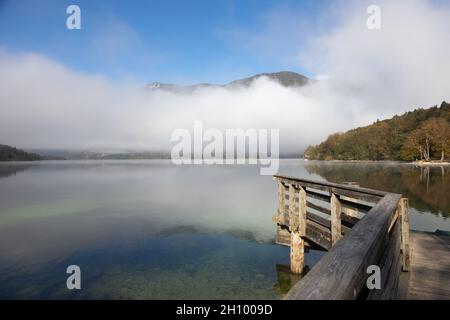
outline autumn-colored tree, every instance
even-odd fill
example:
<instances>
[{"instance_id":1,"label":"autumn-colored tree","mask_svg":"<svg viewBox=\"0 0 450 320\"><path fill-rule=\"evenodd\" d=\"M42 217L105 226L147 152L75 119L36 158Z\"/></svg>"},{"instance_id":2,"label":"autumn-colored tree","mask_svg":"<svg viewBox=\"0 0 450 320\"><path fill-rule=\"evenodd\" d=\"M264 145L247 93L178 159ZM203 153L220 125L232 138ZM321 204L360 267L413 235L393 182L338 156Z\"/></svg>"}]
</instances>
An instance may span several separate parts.
<instances>
[{"instance_id":1,"label":"autumn-colored tree","mask_svg":"<svg viewBox=\"0 0 450 320\"><path fill-rule=\"evenodd\" d=\"M426 123L426 127L429 131L432 141L432 145L433 151L438 153L442 162L445 158L445 154L450 154L450 123L445 119L439 118L429 119Z\"/></svg>"},{"instance_id":2,"label":"autumn-colored tree","mask_svg":"<svg viewBox=\"0 0 450 320\"><path fill-rule=\"evenodd\" d=\"M414 130L408 135L403 144L402 151L402 156L407 159L415 158L419 153L420 159L427 161L429 161L433 155L439 155L442 162L445 158L445 153L449 154L450 144L450 124L446 119L438 118L432 118L422 123L420 127Z\"/></svg>"},{"instance_id":3,"label":"autumn-colored tree","mask_svg":"<svg viewBox=\"0 0 450 320\"><path fill-rule=\"evenodd\" d=\"M450 140L449 136L450 114L450 103L443 102L440 107L436 106L428 109L418 109L390 119L375 122L371 125L350 130L344 133L330 135L325 141L316 146L309 146L304 155L311 159L325 160L329 159L350 160L409 160L422 159L426 160L435 159L444 159L450 155Z\"/></svg>"},{"instance_id":4,"label":"autumn-colored tree","mask_svg":"<svg viewBox=\"0 0 450 320\"><path fill-rule=\"evenodd\" d=\"M414 130L408 135L404 141L403 145L401 149L401 155L402 159L407 160L419 160L417 159L423 160L424 158L423 145L422 136L419 130Z\"/></svg>"}]
</instances>

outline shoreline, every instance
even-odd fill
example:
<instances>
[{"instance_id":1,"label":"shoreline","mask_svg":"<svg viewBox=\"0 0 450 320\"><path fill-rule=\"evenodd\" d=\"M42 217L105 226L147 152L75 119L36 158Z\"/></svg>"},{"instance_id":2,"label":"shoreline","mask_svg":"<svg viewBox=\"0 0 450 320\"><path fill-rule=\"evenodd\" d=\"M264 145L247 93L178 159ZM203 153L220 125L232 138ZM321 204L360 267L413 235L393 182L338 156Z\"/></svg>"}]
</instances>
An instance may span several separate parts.
<instances>
[{"instance_id":1,"label":"shoreline","mask_svg":"<svg viewBox=\"0 0 450 320\"><path fill-rule=\"evenodd\" d=\"M450 162L448 161L415 161L411 163L418 166L446 166L450 165Z\"/></svg>"},{"instance_id":2,"label":"shoreline","mask_svg":"<svg viewBox=\"0 0 450 320\"><path fill-rule=\"evenodd\" d=\"M391 163L411 165L424 166L448 166L450 165L450 161L414 161L392 160L333 160L327 160L307 159L301 159L301 160L313 162L315 161L327 163L333 164L331 163L375 163L373 164L380 163L378 164L385 163Z\"/></svg>"}]
</instances>

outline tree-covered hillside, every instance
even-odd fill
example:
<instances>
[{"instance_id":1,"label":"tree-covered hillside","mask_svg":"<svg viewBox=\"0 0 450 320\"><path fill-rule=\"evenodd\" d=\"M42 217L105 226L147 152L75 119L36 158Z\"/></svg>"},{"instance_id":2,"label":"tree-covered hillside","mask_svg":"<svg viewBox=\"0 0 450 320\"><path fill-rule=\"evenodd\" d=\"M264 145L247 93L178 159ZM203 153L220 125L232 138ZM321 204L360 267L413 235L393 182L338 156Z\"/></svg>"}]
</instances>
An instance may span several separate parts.
<instances>
[{"instance_id":1,"label":"tree-covered hillside","mask_svg":"<svg viewBox=\"0 0 450 320\"><path fill-rule=\"evenodd\" d=\"M430 160L435 159L439 161L450 157L450 103L443 102L440 107L436 106L428 109L418 109L390 119L376 122L369 126L353 129L345 133L336 133L329 136L325 141L318 145L307 147L304 158L322 160Z\"/></svg>"},{"instance_id":2,"label":"tree-covered hillside","mask_svg":"<svg viewBox=\"0 0 450 320\"><path fill-rule=\"evenodd\" d=\"M42 157L38 155L33 153L29 153L19 149L5 145L0 145L0 161L29 161L42 160Z\"/></svg>"}]
</instances>

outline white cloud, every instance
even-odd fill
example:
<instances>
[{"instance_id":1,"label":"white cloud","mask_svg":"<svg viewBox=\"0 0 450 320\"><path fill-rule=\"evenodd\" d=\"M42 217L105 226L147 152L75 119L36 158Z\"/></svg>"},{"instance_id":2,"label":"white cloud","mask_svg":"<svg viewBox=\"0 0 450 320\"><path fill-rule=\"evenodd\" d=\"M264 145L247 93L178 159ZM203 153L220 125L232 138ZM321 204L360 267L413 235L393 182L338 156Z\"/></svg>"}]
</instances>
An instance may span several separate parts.
<instances>
[{"instance_id":1,"label":"white cloud","mask_svg":"<svg viewBox=\"0 0 450 320\"><path fill-rule=\"evenodd\" d=\"M317 140L321 137L320 133L329 128L336 118L327 120L328 108L323 109L315 99L307 96L298 89L286 88L265 78L258 79L249 89L240 88L236 89L214 88L199 89L192 94L176 94L162 91L148 92L135 83L115 83L102 77L79 74L41 56L33 54L12 55L4 52L0 57L0 85L2 89L0 96L1 111L3 115L0 119L0 132L2 142L28 148L38 147L55 148L168 149L173 144L170 140L171 132L177 128L192 128L194 120L202 120L206 128L281 128L282 145L299 151L306 141ZM344 123L344 115L337 115Z\"/></svg>"},{"instance_id":2,"label":"white cloud","mask_svg":"<svg viewBox=\"0 0 450 320\"><path fill-rule=\"evenodd\" d=\"M327 32L322 32L310 40L308 48L300 53L300 58L309 62L309 67L317 73L325 73L332 76L333 87L331 91L338 95L336 102L343 103L349 102L355 104L356 111L373 113L374 110L381 118L419 106L430 106L450 97L450 60L448 54L450 47L450 6L437 6L426 0L391 1L380 0L375 2L381 9L382 26L380 31L366 29L367 10L368 1L342 5L336 28Z\"/></svg>"}]
</instances>

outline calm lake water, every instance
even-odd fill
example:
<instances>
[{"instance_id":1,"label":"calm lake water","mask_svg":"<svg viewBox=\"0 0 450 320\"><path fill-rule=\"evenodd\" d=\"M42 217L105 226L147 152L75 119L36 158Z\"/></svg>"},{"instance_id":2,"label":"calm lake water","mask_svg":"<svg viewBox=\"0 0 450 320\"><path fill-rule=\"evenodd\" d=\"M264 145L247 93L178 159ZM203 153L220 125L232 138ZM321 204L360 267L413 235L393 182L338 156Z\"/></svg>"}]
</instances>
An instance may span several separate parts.
<instances>
[{"instance_id":1,"label":"calm lake water","mask_svg":"<svg viewBox=\"0 0 450 320\"><path fill-rule=\"evenodd\" d=\"M249 165L219 166L175 166L169 161L150 160L146 161L56 161L29 163L0 163L0 298L148 299L276 299L282 296L296 279L288 274L289 248L274 244L275 228L272 218L277 208L277 186L270 176L260 176L258 167ZM410 199L411 229L423 231L450 230L450 167L419 168L409 164L387 163L305 162L301 160L282 160L279 173L316 180L337 182L358 181L361 186L401 193ZM66 287L66 267L72 264L79 265L82 271L82 290L69 291ZM306 263L310 268L320 259L322 252L310 250L306 257Z\"/></svg>"}]
</instances>

